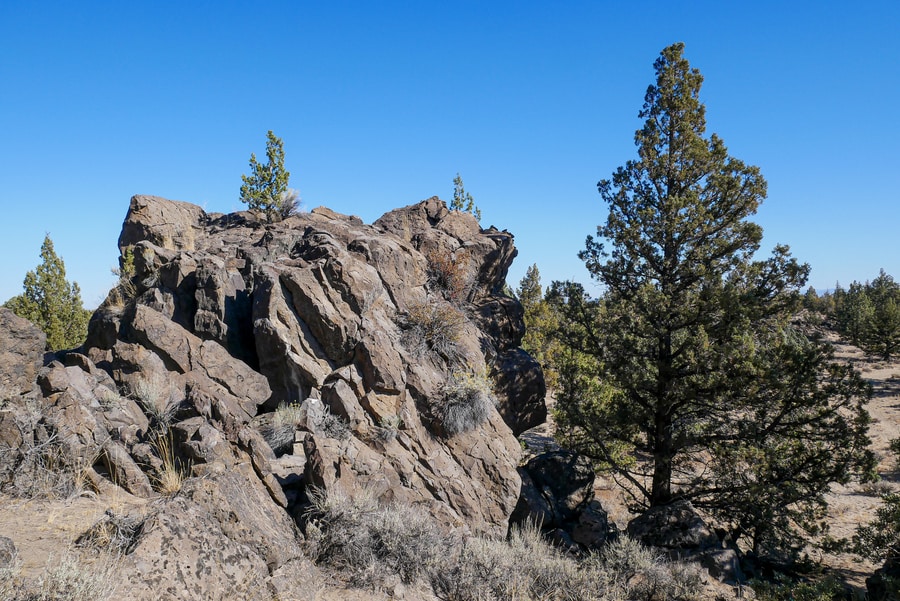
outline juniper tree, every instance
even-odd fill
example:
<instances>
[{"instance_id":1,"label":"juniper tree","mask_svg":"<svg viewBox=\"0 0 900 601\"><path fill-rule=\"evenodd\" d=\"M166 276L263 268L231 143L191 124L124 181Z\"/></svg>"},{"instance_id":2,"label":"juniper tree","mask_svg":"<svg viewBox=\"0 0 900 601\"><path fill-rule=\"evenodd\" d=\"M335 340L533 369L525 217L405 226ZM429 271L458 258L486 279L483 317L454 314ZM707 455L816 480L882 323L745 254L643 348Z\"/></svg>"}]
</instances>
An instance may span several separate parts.
<instances>
[{"instance_id":1,"label":"juniper tree","mask_svg":"<svg viewBox=\"0 0 900 601\"><path fill-rule=\"evenodd\" d=\"M43 262L34 270L27 273L23 284L24 292L6 302L5 306L21 317L29 320L42 329L47 336L47 350L57 350L75 348L84 342L91 313L83 308L79 285L67 282L64 262L55 252L53 243L49 235L46 235L40 253Z\"/></svg>"},{"instance_id":2,"label":"juniper tree","mask_svg":"<svg viewBox=\"0 0 900 601\"><path fill-rule=\"evenodd\" d=\"M525 334L521 343L522 348L532 355L541 364L548 388L554 389L558 383L558 377L555 361L559 352L559 344L554 335L557 325L557 318L551 306L544 297L538 266L534 264L526 270L526 274L520 282L516 295L523 307L525 328Z\"/></svg>"},{"instance_id":3,"label":"juniper tree","mask_svg":"<svg viewBox=\"0 0 900 601\"><path fill-rule=\"evenodd\" d=\"M593 358L588 388L562 384L557 406L564 440L611 467L645 506L663 505L682 498L715 513L739 537L746 537L757 553L777 552L789 545L796 526L814 532L829 485L872 468L867 443L866 384L850 369L832 362L829 348L790 325L810 268L792 258L786 246L776 246L769 259L755 260L762 236L762 228L749 220L766 195L766 183L758 168L731 157L718 135L705 136L705 106L698 100L703 76L683 58L683 43L665 48L654 65L657 80L648 88L639 117L645 121L634 137L639 155L597 185L609 215L579 255L605 290L602 301L589 301L580 287L556 285L556 305L565 322L563 337L572 348ZM577 364L563 379L587 377Z\"/></svg>"},{"instance_id":4,"label":"juniper tree","mask_svg":"<svg viewBox=\"0 0 900 601\"><path fill-rule=\"evenodd\" d=\"M274 135L270 129L267 133L266 155L268 160L265 164L258 163L255 153L251 153L250 164L250 175L242 175L242 185L240 189L240 200L248 205L252 209L263 211L270 222L287 216L296 209L297 194L288 188L290 173L284 168L284 152L282 139Z\"/></svg>"},{"instance_id":5,"label":"juniper tree","mask_svg":"<svg viewBox=\"0 0 900 601\"><path fill-rule=\"evenodd\" d=\"M900 288L893 278L882 269L877 277L866 287L873 306L867 330L864 335L866 349L878 355L885 360L890 360L900 347Z\"/></svg>"}]
</instances>

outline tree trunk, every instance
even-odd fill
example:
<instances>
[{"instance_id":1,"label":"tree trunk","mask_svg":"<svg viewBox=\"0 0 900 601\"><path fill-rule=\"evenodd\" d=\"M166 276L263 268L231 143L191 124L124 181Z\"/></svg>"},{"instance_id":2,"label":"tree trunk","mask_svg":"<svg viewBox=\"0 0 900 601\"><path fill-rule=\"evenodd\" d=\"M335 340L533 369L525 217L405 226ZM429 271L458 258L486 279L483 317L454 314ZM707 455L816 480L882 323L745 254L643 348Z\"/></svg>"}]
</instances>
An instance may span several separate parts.
<instances>
[{"instance_id":1,"label":"tree trunk","mask_svg":"<svg viewBox=\"0 0 900 601\"><path fill-rule=\"evenodd\" d=\"M651 506L667 505L672 500L671 487L673 454L671 417L657 412L655 423L656 428L654 444L654 467L650 502Z\"/></svg>"}]
</instances>

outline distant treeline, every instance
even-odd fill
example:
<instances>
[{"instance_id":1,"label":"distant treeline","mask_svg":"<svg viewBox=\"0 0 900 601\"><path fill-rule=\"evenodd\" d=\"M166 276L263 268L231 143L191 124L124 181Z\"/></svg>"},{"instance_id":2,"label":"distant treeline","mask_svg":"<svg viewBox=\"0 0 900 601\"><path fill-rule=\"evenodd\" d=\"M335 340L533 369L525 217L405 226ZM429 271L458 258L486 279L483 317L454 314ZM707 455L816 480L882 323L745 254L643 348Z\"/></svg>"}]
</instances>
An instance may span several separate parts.
<instances>
[{"instance_id":1,"label":"distant treeline","mask_svg":"<svg viewBox=\"0 0 900 601\"><path fill-rule=\"evenodd\" d=\"M825 315L830 325L853 344L862 348L867 352L887 360L895 356L900 348L900 285L882 269L874 280L863 283L854 280L846 290L838 283L833 290L820 295L812 288L807 290L803 304L808 309Z\"/></svg>"}]
</instances>

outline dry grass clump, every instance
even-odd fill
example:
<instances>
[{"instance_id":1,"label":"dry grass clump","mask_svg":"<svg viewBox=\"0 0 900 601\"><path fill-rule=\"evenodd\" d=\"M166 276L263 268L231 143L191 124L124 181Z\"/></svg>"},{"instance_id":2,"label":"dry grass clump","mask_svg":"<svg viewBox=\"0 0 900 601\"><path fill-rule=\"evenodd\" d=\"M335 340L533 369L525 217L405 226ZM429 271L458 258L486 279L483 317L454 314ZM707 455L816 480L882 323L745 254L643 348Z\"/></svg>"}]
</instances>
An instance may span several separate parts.
<instances>
[{"instance_id":1,"label":"dry grass clump","mask_svg":"<svg viewBox=\"0 0 900 601\"><path fill-rule=\"evenodd\" d=\"M171 424L175 415L179 408L179 402L172 402L173 392L172 386L163 374L154 373L148 377L143 376L137 379L132 386L132 395L142 408L147 416L151 419L152 427L165 431Z\"/></svg>"},{"instance_id":2,"label":"dry grass clump","mask_svg":"<svg viewBox=\"0 0 900 601\"><path fill-rule=\"evenodd\" d=\"M113 554L120 556L127 554L132 548L143 526L143 520L132 516L120 514L108 509L103 516L75 540L75 546Z\"/></svg>"},{"instance_id":3,"label":"dry grass clump","mask_svg":"<svg viewBox=\"0 0 900 601\"><path fill-rule=\"evenodd\" d=\"M540 600L601 601L694 601L700 599L700 570L692 566L670 562L654 555L638 543L623 537L609 544L603 552L576 559L545 542L537 526L514 528L508 541L444 533L435 524L433 518L415 507L401 505L379 506L371 495L365 494L352 498L340 493L318 491L311 496L312 506L307 515L307 551L314 560L347 576L353 585L379 589L398 577L403 583L428 583L437 597L446 601L536 601Z\"/></svg>"},{"instance_id":4,"label":"dry grass clump","mask_svg":"<svg viewBox=\"0 0 900 601\"><path fill-rule=\"evenodd\" d=\"M261 434L276 455L281 455L290 450L294 442L296 429L303 419L304 413L300 404L294 403L289 404L282 402L278 406L272 416L271 424L267 424L260 429Z\"/></svg>"},{"instance_id":5,"label":"dry grass clump","mask_svg":"<svg viewBox=\"0 0 900 601\"><path fill-rule=\"evenodd\" d=\"M486 422L497 404L497 400L492 389L492 383L484 372L460 372L453 372L443 386L441 403L438 412L442 427L447 434L451 436L471 430Z\"/></svg>"},{"instance_id":6,"label":"dry grass clump","mask_svg":"<svg viewBox=\"0 0 900 601\"><path fill-rule=\"evenodd\" d=\"M43 573L34 579L22 578L17 561L9 567L0 569L0 597L5 601L103 601L113 598L116 587L119 560L114 556L104 555L89 564L71 552L67 552L56 562L51 558Z\"/></svg>"},{"instance_id":7,"label":"dry grass clump","mask_svg":"<svg viewBox=\"0 0 900 601\"><path fill-rule=\"evenodd\" d=\"M312 505L307 514L307 549L311 558L341 571L356 586L380 587L392 576L397 576L407 584L425 576L432 568L438 556L446 546L446 540L431 517L411 506L379 507L376 499L368 494L360 494L353 498L338 492L315 491L310 496Z\"/></svg>"},{"instance_id":8,"label":"dry grass clump","mask_svg":"<svg viewBox=\"0 0 900 601\"><path fill-rule=\"evenodd\" d=\"M430 354L438 356L451 363L458 363L461 358L460 342L466 318L456 307L445 301L431 301L409 307L407 312L400 318L400 325L403 331L401 342L416 358Z\"/></svg>"},{"instance_id":9,"label":"dry grass clump","mask_svg":"<svg viewBox=\"0 0 900 601\"><path fill-rule=\"evenodd\" d=\"M281 193L277 209L279 220L283 220L295 215L299 214L300 210L301 202L298 189L289 188Z\"/></svg>"},{"instance_id":10,"label":"dry grass clump","mask_svg":"<svg viewBox=\"0 0 900 601\"><path fill-rule=\"evenodd\" d=\"M162 462L151 478L158 492L166 496L172 496L179 492L188 476L190 470L175 453L173 436L170 429L163 433L158 433L150 444L154 451Z\"/></svg>"}]
</instances>

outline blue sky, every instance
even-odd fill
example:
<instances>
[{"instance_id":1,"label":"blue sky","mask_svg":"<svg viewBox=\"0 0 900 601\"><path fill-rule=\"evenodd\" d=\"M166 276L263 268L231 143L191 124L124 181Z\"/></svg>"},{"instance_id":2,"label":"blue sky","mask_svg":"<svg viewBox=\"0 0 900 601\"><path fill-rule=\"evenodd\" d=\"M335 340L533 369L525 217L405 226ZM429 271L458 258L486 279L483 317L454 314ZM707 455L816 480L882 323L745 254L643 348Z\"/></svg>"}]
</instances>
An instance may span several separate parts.
<instances>
[{"instance_id":1,"label":"blue sky","mask_svg":"<svg viewBox=\"0 0 900 601\"><path fill-rule=\"evenodd\" d=\"M770 2L265 2L0 2L0 302L20 292L25 273L37 265L44 232L49 232L72 280L81 284L85 306L96 307L112 283L120 227L132 194L152 194L196 203L216 213L243 209L237 194L251 151L263 156L267 129L284 139L287 167L307 209L321 205L371 221L388 210L437 195L449 201L457 171L483 212L482 223L514 232L519 253L508 280L515 287L529 265L537 262L545 285L553 279L590 280L576 254L607 215L595 185L636 154L633 139L644 92L653 79L652 63L664 46L683 40L687 59L703 73L708 130L720 134L733 156L760 167L769 184L769 197L755 218L765 230L764 249L783 242L812 267L810 283L820 289L875 277L881 267L900 279L897 229L900 224L900 111L900 2Z\"/></svg>"}]
</instances>

